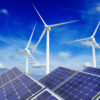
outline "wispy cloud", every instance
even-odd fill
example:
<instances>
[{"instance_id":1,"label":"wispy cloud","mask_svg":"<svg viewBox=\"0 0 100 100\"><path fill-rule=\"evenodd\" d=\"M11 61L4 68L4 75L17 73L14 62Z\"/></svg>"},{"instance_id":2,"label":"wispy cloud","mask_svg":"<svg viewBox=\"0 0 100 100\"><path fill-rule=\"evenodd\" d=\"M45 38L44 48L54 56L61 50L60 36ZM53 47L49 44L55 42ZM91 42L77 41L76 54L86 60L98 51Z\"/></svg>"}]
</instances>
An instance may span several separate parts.
<instances>
[{"instance_id":1,"label":"wispy cloud","mask_svg":"<svg viewBox=\"0 0 100 100\"><path fill-rule=\"evenodd\" d=\"M8 13L7 9L2 9L1 8L0 13L4 14L8 14Z\"/></svg>"},{"instance_id":2,"label":"wispy cloud","mask_svg":"<svg viewBox=\"0 0 100 100\"><path fill-rule=\"evenodd\" d=\"M100 13L100 3L98 3L96 7L96 11L99 11Z\"/></svg>"},{"instance_id":3,"label":"wispy cloud","mask_svg":"<svg viewBox=\"0 0 100 100\"><path fill-rule=\"evenodd\" d=\"M81 44L87 46L88 47L92 46L92 42L90 41L83 41L85 42L81 42Z\"/></svg>"},{"instance_id":4,"label":"wispy cloud","mask_svg":"<svg viewBox=\"0 0 100 100\"><path fill-rule=\"evenodd\" d=\"M67 58L70 57L70 53L68 52L59 52L58 55L63 58Z\"/></svg>"},{"instance_id":5,"label":"wispy cloud","mask_svg":"<svg viewBox=\"0 0 100 100\"><path fill-rule=\"evenodd\" d=\"M91 65L92 61L92 56L90 55L85 54L81 54L74 56L69 52L69 54L67 51L68 55L71 54L69 55L71 56L67 56L62 59L62 57L58 57L59 55L59 54L58 52L58 56L53 56L51 60L51 62L52 66L59 67L57 66L61 66L69 68L76 70L82 70L87 63L88 61Z\"/></svg>"},{"instance_id":6,"label":"wispy cloud","mask_svg":"<svg viewBox=\"0 0 100 100\"><path fill-rule=\"evenodd\" d=\"M25 69L26 59L26 54L25 53L12 57L8 58L10 57L7 57L18 52L26 48L27 42L27 40L25 40L18 38L15 39L15 38L6 37L6 38L2 36L0 36L0 41L1 41L7 44L6 46L2 45L1 47L2 47L0 50L0 61L3 65L4 66L11 67L18 66L22 68L23 69ZM39 57L38 62L42 62L40 61L44 59L42 57L44 56L42 52L38 50L35 51L37 52L34 52L33 57L34 55L34 54L38 56L34 56L37 58ZM30 45L30 48L29 48L32 53L32 51L33 47L34 49L34 45L32 42ZM33 62L31 58L29 56L29 62ZM31 66L30 69L32 69L32 67L31 65L28 66Z\"/></svg>"}]
</instances>

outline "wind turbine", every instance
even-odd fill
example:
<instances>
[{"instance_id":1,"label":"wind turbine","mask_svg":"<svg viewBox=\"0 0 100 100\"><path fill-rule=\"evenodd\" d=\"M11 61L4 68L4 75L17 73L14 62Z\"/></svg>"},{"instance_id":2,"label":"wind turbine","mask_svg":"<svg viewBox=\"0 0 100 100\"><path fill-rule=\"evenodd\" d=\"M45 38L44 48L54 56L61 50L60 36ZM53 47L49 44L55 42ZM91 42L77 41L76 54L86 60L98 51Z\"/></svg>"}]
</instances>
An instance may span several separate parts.
<instances>
[{"instance_id":1,"label":"wind turbine","mask_svg":"<svg viewBox=\"0 0 100 100\"><path fill-rule=\"evenodd\" d=\"M47 25L46 23L38 11L34 5L33 6L34 8L40 18L43 23L45 28L44 29L41 36L40 37L34 49L35 50L39 44L41 40L46 32L47 30L47 34L46 45L46 74L50 73L49 72L49 34L51 30L52 27L54 27L66 24L78 21L78 20L71 21L62 23L55 24L51 25Z\"/></svg>"},{"instance_id":2,"label":"wind turbine","mask_svg":"<svg viewBox=\"0 0 100 100\"><path fill-rule=\"evenodd\" d=\"M17 53L10 56L11 58L11 56L15 56L25 52L26 54L26 69L25 70L27 74L28 72L28 57L29 55L32 59L32 60L36 62L35 58L34 58L30 52L29 48L32 38L36 25L36 23L33 29L29 40L27 45L25 49Z\"/></svg>"},{"instance_id":3,"label":"wind turbine","mask_svg":"<svg viewBox=\"0 0 100 100\"><path fill-rule=\"evenodd\" d=\"M95 36L98 29L100 25L100 22L99 22L93 34L91 34L93 35L88 38L86 38L78 40L66 42L64 43L70 43L79 42L87 40L91 40L92 44L92 48L93 58L93 67L96 67L96 60L95 51L95 47L96 45L99 49L100 47L98 43L97 43L94 36Z\"/></svg>"}]
</instances>

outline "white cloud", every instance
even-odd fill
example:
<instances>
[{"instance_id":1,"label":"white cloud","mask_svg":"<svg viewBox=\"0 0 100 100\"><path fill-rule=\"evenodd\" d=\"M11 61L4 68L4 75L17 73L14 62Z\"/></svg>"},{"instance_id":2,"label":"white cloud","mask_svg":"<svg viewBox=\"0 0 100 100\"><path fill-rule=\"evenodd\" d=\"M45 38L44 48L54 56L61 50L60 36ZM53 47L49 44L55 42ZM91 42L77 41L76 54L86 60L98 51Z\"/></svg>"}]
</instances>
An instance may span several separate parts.
<instances>
[{"instance_id":1,"label":"white cloud","mask_svg":"<svg viewBox=\"0 0 100 100\"><path fill-rule=\"evenodd\" d=\"M67 59L70 55L70 53L68 52L60 52L57 54L61 57L66 58L67 56Z\"/></svg>"},{"instance_id":2,"label":"white cloud","mask_svg":"<svg viewBox=\"0 0 100 100\"><path fill-rule=\"evenodd\" d=\"M99 15L98 11L99 13L100 11L100 3L98 3L96 4L88 10L88 14L91 14L89 15L94 14L98 14Z\"/></svg>"},{"instance_id":3,"label":"white cloud","mask_svg":"<svg viewBox=\"0 0 100 100\"><path fill-rule=\"evenodd\" d=\"M83 66L90 67L94 66L89 62L86 62Z\"/></svg>"},{"instance_id":4,"label":"white cloud","mask_svg":"<svg viewBox=\"0 0 100 100\"><path fill-rule=\"evenodd\" d=\"M96 7L96 10L99 11L100 11L100 6Z\"/></svg>"},{"instance_id":5,"label":"white cloud","mask_svg":"<svg viewBox=\"0 0 100 100\"><path fill-rule=\"evenodd\" d=\"M88 47L92 46L92 42L90 41L85 41L80 43L83 43L81 44L87 46Z\"/></svg>"},{"instance_id":6,"label":"white cloud","mask_svg":"<svg viewBox=\"0 0 100 100\"><path fill-rule=\"evenodd\" d=\"M8 14L8 13L7 9L2 9L1 8L0 13L4 14Z\"/></svg>"},{"instance_id":7,"label":"white cloud","mask_svg":"<svg viewBox=\"0 0 100 100\"><path fill-rule=\"evenodd\" d=\"M0 68L4 68L3 64L0 63Z\"/></svg>"}]
</instances>

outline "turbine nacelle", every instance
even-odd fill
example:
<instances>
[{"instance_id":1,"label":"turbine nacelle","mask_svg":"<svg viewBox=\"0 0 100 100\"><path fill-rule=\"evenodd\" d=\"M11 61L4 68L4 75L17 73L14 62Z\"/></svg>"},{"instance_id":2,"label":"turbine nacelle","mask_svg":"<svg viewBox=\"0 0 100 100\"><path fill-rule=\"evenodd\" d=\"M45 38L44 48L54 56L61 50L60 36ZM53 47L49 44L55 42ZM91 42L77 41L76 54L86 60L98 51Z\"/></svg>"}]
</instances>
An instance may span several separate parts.
<instances>
[{"instance_id":1,"label":"turbine nacelle","mask_svg":"<svg viewBox=\"0 0 100 100\"><path fill-rule=\"evenodd\" d=\"M49 25L45 25L46 30L47 30L51 31L51 27Z\"/></svg>"},{"instance_id":2,"label":"turbine nacelle","mask_svg":"<svg viewBox=\"0 0 100 100\"><path fill-rule=\"evenodd\" d=\"M30 53L30 50L27 48L25 48L25 50L29 56Z\"/></svg>"},{"instance_id":3,"label":"turbine nacelle","mask_svg":"<svg viewBox=\"0 0 100 100\"><path fill-rule=\"evenodd\" d=\"M95 43L95 39L94 36L91 36L90 39L93 40L91 41Z\"/></svg>"}]
</instances>

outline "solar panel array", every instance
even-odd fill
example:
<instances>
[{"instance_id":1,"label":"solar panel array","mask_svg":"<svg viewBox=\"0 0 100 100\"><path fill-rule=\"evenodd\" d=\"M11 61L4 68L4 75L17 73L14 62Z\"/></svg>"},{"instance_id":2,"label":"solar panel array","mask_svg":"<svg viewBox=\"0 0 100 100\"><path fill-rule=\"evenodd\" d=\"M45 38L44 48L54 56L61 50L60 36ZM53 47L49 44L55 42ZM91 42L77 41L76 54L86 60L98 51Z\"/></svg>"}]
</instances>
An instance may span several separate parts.
<instances>
[{"instance_id":1,"label":"solar panel array","mask_svg":"<svg viewBox=\"0 0 100 100\"><path fill-rule=\"evenodd\" d=\"M59 87L55 90L55 92L66 100L92 100L93 96L94 98L99 91L100 93L100 77L99 77L92 75L80 72L78 74L74 76Z\"/></svg>"},{"instance_id":2,"label":"solar panel array","mask_svg":"<svg viewBox=\"0 0 100 100\"><path fill-rule=\"evenodd\" d=\"M0 76L0 100L99 100L100 98L100 77L97 73L97 75L93 75L94 73L90 74L92 73L74 71L69 69L60 67L55 70L40 80L40 82L39 82L32 78L28 75L23 72L19 69L15 67L15 68L12 69L6 72L1 75ZM94 71L98 69L90 68L89 66L89 70L85 70L87 71L92 70L92 72L96 72ZM51 89L53 90L50 90Z\"/></svg>"},{"instance_id":3,"label":"solar panel array","mask_svg":"<svg viewBox=\"0 0 100 100\"><path fill-rule=\"evenodd\" d=\"M11 69L10 71L8 71L0 76L1 78L1 80L4 78L3 82L2 80L1 83L7 83L3 85L3 84L1 85L0 90L0 100L25 100L29 98L29 97L34 95L35 94L40 90L43 88L43 87L32 79L27 75L23 73L23 72L16 68Z\"/></svg>"},{"instance_id":4,"label":"solar panel array","mask_svg":"<svg viewBox=\"0 0 100 100\"><path fill-rule=\"evenodd\" d=\"M93 74L100 75L100 69L98 68L88 67L86 68L82 71L87 72Z\"/></svg>"},{"instance_id":5,"label":"solar panel array","mask_svg":"<svg viewBox=\"0 0 100 100\"><path fill-rule=\"evenodd\" d=\"M1 81L0 92L0 100L25 100L30 99L34 97L38 94L42 92L43 91L45 92L43 93L36 98L34 99L39 100L40 97L41 99L41 100L46 100L47 97L46 96L48 96L48 99L51 100L61 100L63 99L58 99L58 97L54 95L51 95L51 92L47 91L45 91L46 87L42 85L42 84L37 81L33 79L28 75L23 72L17 68L16 67L12 69L1 75L0 76ZM45 96L44 96L43 97L44 93L46 93ZM46 98L44 99L41 98Z\"/></svg>"},{"instance_id":6,"label":"solar panel array","mask_svg":"<svg viewBox=\"0 0 100 100\"><path fill-rule=\"evenodd\" d=\"M59 84L70 77L76 73L77 72L69 69L68 69L60 67L58 68L43 78L39 80L41 81L40 82L50 89L52 89L59 85Z\"/></svg>"}]
</instances>

